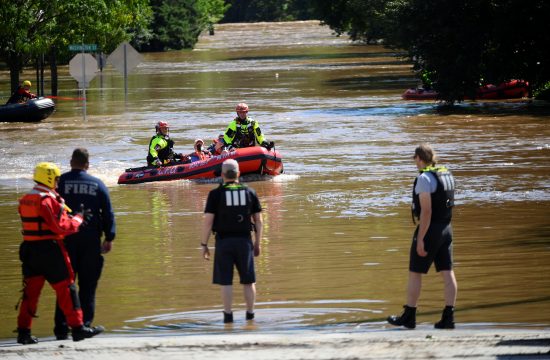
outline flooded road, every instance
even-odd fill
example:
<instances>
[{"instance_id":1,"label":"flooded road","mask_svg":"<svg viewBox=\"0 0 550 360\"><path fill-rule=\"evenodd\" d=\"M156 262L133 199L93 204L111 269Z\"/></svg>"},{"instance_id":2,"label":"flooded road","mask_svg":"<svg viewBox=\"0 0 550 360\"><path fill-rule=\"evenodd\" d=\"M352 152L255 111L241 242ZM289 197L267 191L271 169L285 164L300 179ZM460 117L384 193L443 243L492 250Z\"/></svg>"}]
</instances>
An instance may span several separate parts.
<instances>
[{"instance_id":1,"label":"flooded road","mask_svg":"<svg viewBox=\"0 0 550 360\"><path fill-rule=\"evenodd\" d=\"M257 260L257 319L254 326L245 325L240 286L235 286L236 322L232 329L287 330L318 327L383 329L385 316L399 312L405 299L410 239L414 229L409 210L411 186L417 172L411 155L422 140L433 144L442 163L453 171L458 187L454 224L456 273L459 288L456 319L460 326L550 326L550 281L550 116L546 110L529 108L521 101L464 104L453 115L436 111L432 102L407 102L399 97L405 89L416 84L409 67L394 51L378 46L359 46L332 35L330 30L313 22L221 25L213 37L204 36L195 50L144 55L145 61L129 76L129 93L124 95L124 80L112 67L92 81L87 93L87 121L82 118L82 103L58 100L56 113L39 124L0 123L0 334L0 338L12 338L17 314L13 307L20 295L21 281L18 247L21 239L16 200L32 187L32 170L39 161L54 161L66 171L73 148L84 145L91 152L91 173L106 181L117 216L118 233L98 288L96 322L115 332L170 331L199 332L228 330L221 322L221 301L218 287L211 284L212 264L200 258L200 227L206 194L216 185L186 181L120 186L115 183L124 169L144 164L147 146L157 120L169 121L176 152L191 152L194 138L211 140L224 130L234 115L234 105L243 100L250 105L250 115L259 122L268 140L273 140L284 158L285 174L269 180L251 182L263 202L265 229L261 255ZM425 278L417 322L427 327L437 320L443 303L441 278L433 269ZM52 336L53 291L45 286L33 332L39 336ZM76 84L63 69L59 96L77 97ZM7 85L10 75L1 72L0 82ZM9 96L3 87L0 96Z\"/></svg>"}]
</instances>

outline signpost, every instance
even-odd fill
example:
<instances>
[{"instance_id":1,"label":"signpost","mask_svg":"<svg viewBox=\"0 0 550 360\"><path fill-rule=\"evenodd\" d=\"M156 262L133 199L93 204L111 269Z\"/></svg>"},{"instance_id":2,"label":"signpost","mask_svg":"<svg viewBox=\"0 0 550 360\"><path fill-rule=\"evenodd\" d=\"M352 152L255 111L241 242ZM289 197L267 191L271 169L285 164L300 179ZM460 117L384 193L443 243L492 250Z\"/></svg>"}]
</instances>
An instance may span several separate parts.
<instances>
[{"instance_id":1,"label":"signpost","mask_svg":"<svg viewBox=\"0 0 550 360\"><path fill-rule=\"evenodd\" d=\"M86 120L86 89L90 82L96 75L98 69L97 62L93 56L89 54L85 54L85 52L97 52L97 44L85 44L69 44L69 51L82 52L74 56L69 63L69 71L72 77L78 81L79 87L83 89L83 112L84 120Z\"/></svg>"},{"instance_id":2,"label":"signpost","mask_svg":"<svg viewBox=\"0 0 550 360\"><path fill-rule=\"evenodd\" d=\"M69 50L71 51L84 52L96 52L97 50L97 44L70 44L69 46Z\"/></svg>"},{"instance_id":3,"label":"signpost","mask_svg":"<svg viewBox=\"0 0 550 360\"><path fill-rule=\"evenodd\" d=\"M96 44L72 44L68 46L70 51L81 52L73 57L69 63L69 71L72 77L78 81L79 87L83 89L83 108L84 120L86 120L86 90L91 80L95 77L98 70L98 63L92 55L84 52L96 52L98 48ZM127 42L122 42L107 59L116 69L124 75L125 96L127 96L128 89L127 78L129 72L130 72L142 62L142 56Z\"/></svg>"},{"instance_id":4,"label":"signpost","mask_svg":"<svg viewBox=\"0 0 550 360\"><path fill-rule=\"evenodd\" d=\"M111 64L120 72L124 75L125 95L127 95L127 79L128 73L132 71L138 64L142 62L142 56L127 42L123 42L115 49L107 59L107 61Z\"/></svg>"},{"instance_id":5,"label":"signpost","mask_svg":"<svg viewBox=\"0 0 550 360\"><path fill-rule=\"evenodd\" d=\"M76 55L69 61L69 71L72 77L76 79L79 83L79 87L83 89L83 99L84 97L83 106L84 120L86 120L86 89L88 86L90 81L95 77L98 70L97 63L96 59L92 55L88 54L81 53Z\"/></svg>"}]
</instances>

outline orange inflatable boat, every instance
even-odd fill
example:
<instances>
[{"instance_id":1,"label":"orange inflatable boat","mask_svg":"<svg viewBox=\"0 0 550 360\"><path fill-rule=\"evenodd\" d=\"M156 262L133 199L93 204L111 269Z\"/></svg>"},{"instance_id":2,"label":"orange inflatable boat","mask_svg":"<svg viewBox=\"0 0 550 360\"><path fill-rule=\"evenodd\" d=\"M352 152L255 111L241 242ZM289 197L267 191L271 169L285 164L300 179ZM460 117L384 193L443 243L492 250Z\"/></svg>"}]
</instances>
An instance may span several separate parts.
<instances>
[{"instance_id":1,"label":"orange inflatable boat","mask_svg":"<svg viewBox=\"0 0 550 360\"><path fill-rule=\"evenodd\" d=\"M226 154L214 156L205 160L197 161L189 163L177 163L159 167L143 167L126 169L124 173L119 176L118 184L132 184L157 181L164 181L184 179L208 179L220 176L222 163L227 159L235 159L239 164L241 175L253 174L268 175L280 175L283 171L283 165L281 156L278 151L273 150L268 150L264 147L256 146L252 147L236 149Z\"/></svg>"}]
</instances>

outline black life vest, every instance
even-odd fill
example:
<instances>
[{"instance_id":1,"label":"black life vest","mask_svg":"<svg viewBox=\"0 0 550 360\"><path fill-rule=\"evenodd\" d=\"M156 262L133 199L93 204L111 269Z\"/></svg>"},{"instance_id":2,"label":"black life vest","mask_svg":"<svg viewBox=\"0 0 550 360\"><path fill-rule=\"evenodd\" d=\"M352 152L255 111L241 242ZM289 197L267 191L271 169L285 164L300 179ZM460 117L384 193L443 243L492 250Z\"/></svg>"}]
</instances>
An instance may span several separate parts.
<instances>
[{"instance_id":1,"label":"black life vest","mask_svg":"<svg viewBox=\"0 0 550 360\"><path fill-rule=\"evenodd\" d=\"M420 171L421 173L428 172L432 173L437 182L437 187L435 192L431 194L432 211L431 222L440 223L450 223L452 216L452 208L454 205L454 201L455 181L450 171L444 167L436 167L428 166ZM419 219L421 211L419 196L419 194L414 193L418 178L416 178L413 187L413 198L411 210L413 218L413 222L415 222L415 218Z\"/></svg>"},{"instance_id":2,"label":"black life vest","mask_svg":"<svg viewBox=\"0 0 550 360\"><path fill-rule=\"evenodd\" d=\"M256 144L254 132L255 120L250 119L248 118L244 121L237 117L235 118L237 129L233 142L233 146L240 148L248 147L253 146Z\"/></svg>"},{"instance_id":3,"label":"black life vest","mask_svg":"<svg viewBox=\"0 0 550 360\"><path fill-rule=\"evenodd\" d=\"M164 137L164 138L167 142L167 146L157 151L158 155L158 158L162 161L168 160L172 158L173 156L173 151L174 141L168 137L163 136L158 134L151 137L148 148L147 162L150 164L154 162L155 158L151 155L150 150L151 145L154 139L158 137Z\"/></svg>"},{"instance_id":4,"label":"black life vest","mask_svg":"<svg viewBox=\"0 0 550 360\"><path fill-rule=\"evenodd\" d=\"M249 236L252 229L251 212L252 201L250 193L247 186L237 183L221 184L218 190L220 194L217 211L214 218L213 231L223 235L240 235Z\"/></svg>"}]
</instances>

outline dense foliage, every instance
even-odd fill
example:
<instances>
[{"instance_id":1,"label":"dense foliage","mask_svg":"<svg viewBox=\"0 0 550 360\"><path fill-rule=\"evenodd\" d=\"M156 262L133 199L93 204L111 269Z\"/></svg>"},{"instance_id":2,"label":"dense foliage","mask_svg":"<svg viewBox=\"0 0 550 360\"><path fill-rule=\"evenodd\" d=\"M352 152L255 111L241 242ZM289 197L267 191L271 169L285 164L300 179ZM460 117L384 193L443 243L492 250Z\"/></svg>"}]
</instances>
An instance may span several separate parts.
<instances>
[{"instance_id":1,"label":"dense foliage","mask_svg":"<svg viewBox=\"0 0 550 360\"><path fill-rule=\"evenodd\" d=\"M422 82L432 84L444 100L452 102L472 95L480 84L495 83L515 78L529 81L535 94L550 87L550 21L550 3L546 0L388 0L136 0L118 1L96 0L14 0L4 2L0 9L0 60L10 68L12 89L17 86L21 69L39 56L46 56L54 65L56 57L66 62L71 54L67 48L70 43L96 43L103 53L110 53L121 41L129 40L141 51L160 51L193 47L202 31L208 28L213 32L213 24L220 22L240 22L320 19L340 34L348 33L352 39L373 42L383 41L387 46L406 50Z\"/></svg>"},{"instance_id":2,"label":"dense foliage","mask_svg":"<svg viewBox=\"0 0 550 360\"><path fill-rule=\"evenodd\" d=\"M199 13L197 7L197 1L193 0L176 0L172 1L156 0L150 0L154 16L152 24L152 37L147 44L142 45L140 50L147 51L162 51L170 49L181 49L187 47L193 47L197 40L201 30Z\"/></svg>"},{"instance_id":3,"label":"dense foliage","mask_svg":"<svg viewBox=\"0 0 550 360\"><path fill-rule=\"evenodd\" d=\"M154 18L151 24L152 38L147 42L137 47L143 51L154 51L177 50L185 48L192 48L196 43L201 32L206 28L213 29L213 24L217 23L223 16L229 5L225 5L224 0L150 0L154 15Z\"/></svg>"},{"instance_id":4,"label":"dense foliage","mask_svg":"<svg viewBox=\"0 0 550 360\"><path fill-rule=\"evenodd\" d=\"M339 34L347 33L353 40L363 40L367 42L372 42L385 37L387 26L387 15L386 8L388 1L382 0L337 0L327 1L317 0L315 5L320 16L324 23L328 25Z\"/></svg>"},{"instance_id":5,"label":"dense foliage","mask_svg":"<svg viewBox=\"0 0 550 360\"><path fill-rule=\"evenodd\" d=\"M304 20L312 19L316 18L314 0L225 0L230 6L222 22L248 22L271 21L281 21Z\"/></svg>"},{"instance_id":6,"label":"dense foliage","mask_svg":"<svg viewBox=\"0 0 550 360\"><path fill-rule=\"evenodd\" d=\"M5 63L10 70L12 92L19 84L19 74L23 67L32 63L39 57L44 57L50 64L52 75L52 90L54 94L56 67L57 60L66 63L73 54L68 49L68 44L96 44L101 52L109 54L123 41L129 41L140 50L159 51L174 49L190 48L194 46L201 31L219 21L229 6L222 0L138 0L118 1L96 0L16 0L3 3L0 9L0 61Z\"/></svg>"},{"instance_id":7,"label":"dense foliage","mask_svg":"<svg viewBox=\"0 0 550 360\"><path fill-rule=\"evenodd\" d=\"M77 43L97 44L100 49L105 52L111 52L120 42L134 38L147 38L146 27L150 20L151 13L147 0L117 1L89 0L73 0L69 1L55 0L40 0L26 1L21 0L4 2L0 9L0 61L5 62L10 70L11 84L12 90L16 88L19 82L19 73L23 67L38 56L49 55L54 65L56 56L67 59L71 55L68 50L68 44Z\"/></svg>"},{"instance_id":8,"label":"dense foliage","mask_svg":"<svg viewBox=\"0 0 550 360\"><path fill-rule=\"evenodd\" d=\"M390 1L368 0L335 0L330 2L316 0L320 18L339 33L348 33L352 38L367 41L384 38L386 45L406 50L420 78L428 78L439 92L442 99L451 102L473 95L480 84L497 83L514 78L528 80L534 90L538 90L550 80L550 27L548 20L550 16L550 2L543 0L496 0L396 0Z\"/></svg>"}]
</instances>

